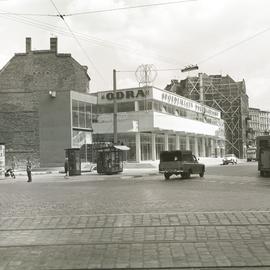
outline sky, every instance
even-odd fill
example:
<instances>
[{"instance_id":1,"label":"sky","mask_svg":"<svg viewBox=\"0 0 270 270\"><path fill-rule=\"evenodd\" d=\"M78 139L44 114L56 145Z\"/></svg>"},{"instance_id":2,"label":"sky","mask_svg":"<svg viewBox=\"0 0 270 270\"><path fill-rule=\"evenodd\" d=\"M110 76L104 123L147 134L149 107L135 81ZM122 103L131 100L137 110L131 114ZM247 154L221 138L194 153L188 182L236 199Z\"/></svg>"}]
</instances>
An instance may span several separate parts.
<instances>
[{"instance_id":1,"label":"sky","mask_svg":"<svg viewBox=\"0 0 270 270\"><path fill-rule=\"evenodd\" d=\"M164 5L76 15L64 17L64 22L60 17L52 16L30 16L29 14L55 15L58 11L62 14L69 14L92 11L98 11L131 6L176 2L175 0L45 0L0 0L0 70L16 52L25 52L25 37L32 37L32 49L36 50L49 49L49 37L58 37L58 53L70 53L80 64L88 66L88 73L91 78L90 87L91 92L103 91L112 89L113 69L117 69L117 88L126 88L140 86L134 73L141 64L153 65L154 69L158 70L156 78L152 84L157 87L163 89L173 79L182 80L188 76L195 76L199 73L229 75L236 81L245 80L250 107L254 107L270 111L269 93L270 85L270 63L269 59L270 37L270 0L189 0L172 4ZM199 69L185 74L180 71L187 65L199 65ZM29 15L11 15L2 13L16 13Z\"/></svg>"}]
</instances>

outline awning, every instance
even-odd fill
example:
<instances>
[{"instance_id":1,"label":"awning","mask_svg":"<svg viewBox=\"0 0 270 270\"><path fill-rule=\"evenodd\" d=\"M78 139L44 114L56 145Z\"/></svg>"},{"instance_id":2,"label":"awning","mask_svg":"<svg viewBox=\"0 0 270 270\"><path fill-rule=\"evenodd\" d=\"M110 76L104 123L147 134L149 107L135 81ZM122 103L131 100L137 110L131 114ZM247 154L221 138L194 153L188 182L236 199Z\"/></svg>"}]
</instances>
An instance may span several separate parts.
<instances>
[{"instance_id":1,"label":"awning","mask_svg":"<svg viewBox=\"0 0 270 270\"><path fill-rule=\"evenodd\" d=\"M130 150L130 148L124 145L114 145L114 148L118 149L123 151Z\"/></svg>"}]
</instances>

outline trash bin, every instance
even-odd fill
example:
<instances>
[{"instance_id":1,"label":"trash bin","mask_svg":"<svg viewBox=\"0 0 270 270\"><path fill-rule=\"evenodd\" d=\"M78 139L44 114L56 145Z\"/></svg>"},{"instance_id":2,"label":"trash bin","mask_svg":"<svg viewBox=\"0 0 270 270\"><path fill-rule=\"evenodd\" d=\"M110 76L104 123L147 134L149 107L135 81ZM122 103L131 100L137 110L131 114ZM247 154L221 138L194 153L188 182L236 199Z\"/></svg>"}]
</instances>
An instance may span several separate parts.
<instances>
[{"instance_id":1,"label":"trash bin","mask_svg":"<svg viewBox=\"0 0 270 270\"><path fill-rule=\"evenodd\" d=\"M81 175L81 165L80 152L80 148L68 148L70 149L65 149L66 153L66 157L68 158L68 167L69 175L72 176L77 175Z\"/></svg>"}]
</instances>

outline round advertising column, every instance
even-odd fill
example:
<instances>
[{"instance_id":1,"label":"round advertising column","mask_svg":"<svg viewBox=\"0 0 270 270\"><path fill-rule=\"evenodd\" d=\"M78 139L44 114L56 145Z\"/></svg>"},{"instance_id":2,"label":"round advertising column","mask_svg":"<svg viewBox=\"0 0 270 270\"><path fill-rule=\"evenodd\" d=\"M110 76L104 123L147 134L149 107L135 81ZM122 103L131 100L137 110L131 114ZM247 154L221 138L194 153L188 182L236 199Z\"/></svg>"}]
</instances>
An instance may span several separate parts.
<instances>
[{"instance_id":1,"label":"round advertising column","mask_svg":"<svg viewBox=\"0 0 270 270\"><path fill-rule=\"evenodd\" d=\"M0 180L3 179L5 179L5 145L4 143L0 143Z\"/></svg>"},{"instance_id":2,"label":"round advertising column","mask_svg":"<svg viewBox=\"0 0 270 270\"><path fill-rule=\"evenodd\" d=\"M65 149L66 153L66 157L68 158L68 166L69 176L81 175L81 165L80 152L80 148L68 148L70 149Z\"/></svg>"}]
</instances>

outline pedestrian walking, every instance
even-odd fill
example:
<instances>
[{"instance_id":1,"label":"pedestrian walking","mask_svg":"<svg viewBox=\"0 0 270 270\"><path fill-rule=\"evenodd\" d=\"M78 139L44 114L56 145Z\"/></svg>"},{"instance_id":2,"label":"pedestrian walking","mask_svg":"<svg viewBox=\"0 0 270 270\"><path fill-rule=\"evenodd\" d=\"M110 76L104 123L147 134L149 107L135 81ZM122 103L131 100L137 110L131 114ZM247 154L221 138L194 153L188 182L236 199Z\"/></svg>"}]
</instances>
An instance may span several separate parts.
<instances>
[{"instance_id":1,"label":"pedestrian walking","mask_svg":"<svg viewBox=\"0 0 270 270\"><path fill-rule=\"evenodd\" d=\"M15 173L16 164L16 160L14 156L12 156L11 165L10 176L15 179L16 178Z\"/></svg>"},{"instance_id":2,"label":"pedestrian walking","mask_svg":"<svg viewBox=\"0 0 270 270\"><path fill-rule=\"evenodd\" d=\"M68 158L65 158L64 168L65 170L65 177L69 176L68 175L69 169L69 165Z\"/></svg>"},{"instance_id":3,"label":"pedestrian walking","mask_svg":"<svg viewBox=\"0 0 270 270\"><path fill-rule=\"evenodd\" d=\"M32 164L29 157L27 159L26 168L28 179L27 183L28 182L32 182L32 173L31 175L32 168Z\"/></svg>"}]
</instances>

